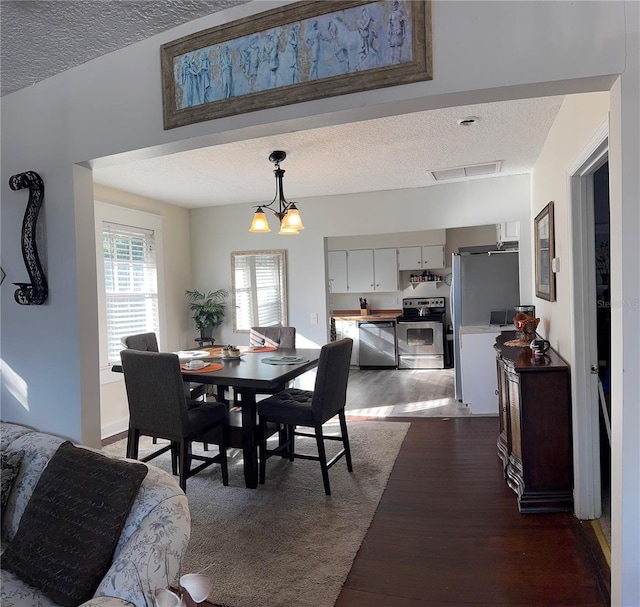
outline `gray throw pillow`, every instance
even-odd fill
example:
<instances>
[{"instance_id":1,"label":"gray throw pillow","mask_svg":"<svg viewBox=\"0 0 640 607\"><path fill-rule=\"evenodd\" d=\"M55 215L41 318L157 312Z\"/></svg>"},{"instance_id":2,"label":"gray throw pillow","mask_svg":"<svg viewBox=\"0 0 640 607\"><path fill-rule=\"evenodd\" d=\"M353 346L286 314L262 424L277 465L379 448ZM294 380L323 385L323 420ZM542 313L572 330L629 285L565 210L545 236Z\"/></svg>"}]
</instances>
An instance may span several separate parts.
<instances>
[{"instance_id":1,"label":"gray throw pillow","mask_svg":"<svg viewBox=\"0 0 640 607\"><path fill-rule=\"evenodd\" d=\"M17 533L2 555L1 566L15 573L26 583L37 588L55 603L67 607L74 607L90 599L109 568L120 534L140 485L147 473L146 465L111 458L65 442L60 446L43 471L23 514Z\"/></svg>"},{"instance_id":2,"label":"gray throw pillow","mask_svg":"<svg viewBox=\"0 0 640 607\"><path fill-rule=\"evenodd\" d=\"M16 477L19 471L24 455L24 451L11 452L13 451L2 451L0 454L0 503L1 507L0 512L3 514Z\"/></svg>"}]
</instances>

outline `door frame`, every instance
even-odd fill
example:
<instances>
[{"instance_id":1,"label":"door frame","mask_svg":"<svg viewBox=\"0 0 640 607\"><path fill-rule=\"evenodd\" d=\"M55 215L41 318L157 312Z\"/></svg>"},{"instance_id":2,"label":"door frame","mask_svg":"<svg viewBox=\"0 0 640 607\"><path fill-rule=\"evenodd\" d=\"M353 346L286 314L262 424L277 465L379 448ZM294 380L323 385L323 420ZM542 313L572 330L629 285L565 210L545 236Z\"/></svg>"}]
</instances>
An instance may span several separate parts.
<instances>
[{"instance_id":1,"label":"door frame","mask_svg":"<svg viewBox=\"0 0 640 607\"><path fill-rule=\"evenodd\" d=\"M609 141L609 125L607 120L600 127L568 169L569 189L569 233L572 261L571 265L572 277L571 299L573 343L573 366L571 378L573 429L574 481L574 514L581 520L596 519L602 515L600 468L598 373L592 374L591 367L598 364L596 319L595 246L593 174L608 161Z\"/></svg>"}]
</instances>

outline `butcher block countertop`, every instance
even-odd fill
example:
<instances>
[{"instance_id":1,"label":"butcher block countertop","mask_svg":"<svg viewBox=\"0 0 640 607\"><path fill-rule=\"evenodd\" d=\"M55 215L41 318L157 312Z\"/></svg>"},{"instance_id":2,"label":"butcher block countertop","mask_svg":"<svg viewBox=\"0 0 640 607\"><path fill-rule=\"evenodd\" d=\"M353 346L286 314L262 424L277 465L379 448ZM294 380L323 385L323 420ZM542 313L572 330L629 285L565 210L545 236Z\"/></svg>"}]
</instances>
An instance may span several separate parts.
<instances>
[{"instance_id":1,"label":"butcher block countertop","mask_svg":"<svg viewBox=\"0 0 640 607\"><path fill-rule=\"evenodd\" d=\"M352 310L335 310L332 315L333 318L337 320L354 320L358 321L375 320L391 320L395 321L396 319L402 312L401 310L370 310L368 315L363 315L360 309L356 309Z\"/></svg>"}]
</instances>

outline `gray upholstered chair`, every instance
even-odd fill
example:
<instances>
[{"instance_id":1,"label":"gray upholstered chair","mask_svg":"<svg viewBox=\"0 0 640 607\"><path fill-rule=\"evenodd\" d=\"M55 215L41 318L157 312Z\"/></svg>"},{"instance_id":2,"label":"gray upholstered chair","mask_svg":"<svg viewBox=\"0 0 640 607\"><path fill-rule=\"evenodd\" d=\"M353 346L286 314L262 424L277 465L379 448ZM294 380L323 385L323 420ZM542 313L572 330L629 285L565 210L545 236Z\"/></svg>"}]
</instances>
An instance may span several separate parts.
<instances>
[{"instance_id":1,"label":"gray upholstered chair","mask_svg":"<svg viewBox=\"0 0 640 607\"><path fill-rule=\"evenodd\" d=\"M186 480L209 465L219 463L222 469L223 484L228 485L228 472L224 426L227 415L226 404L215 402L203 403L193 409L187 406L178 356L172 353L145 352L130 349L121 351L121 357L129 408L129 426L127 446L127 457L138 459L139 439L143 435L167 440L171 443L140 459L143 463L171 449L173 473L179 475L181 488L186 491ZM212 457L192 455L190 444L194 441L219 444L219 455ZM192 460L198 460L204 462L191 470Z\"/></svg>"},{"instance_id":2,"label":"gray upholstered chair","mask_svg":"<svg viewBox=\"0 0 640 607\"><path fill-rule=\"evenodd\" d=\"M144 333L125 336L121 338L121 343L126 348L141 351L147 351L158 352L159 350L156 334L152 332Z\"/></svg>"},{"instance_id":3,"label":"gray upholstered chair","mask_svg":"<svg viewBox=\"0 0 640 607\"><path fill-rule=\"evenodd\" d=\"M295 348L296 332L296 327L269 326L271 327L252 327L250 331L249 341L249 345L253 347L258 346L274 346L278 348Z\"/></svg>"},{"instance_id":4,"label":"gray upholstered chair","mask_svg":"<svg viewBox=\"0 0 640 607\"><path fill-rule=\"evenodd\" d=\"M121 342L125 348L140 351L158 352L159 350L156 334L152 332L130 335L122 337ZM202 384L194 384L185 382L185 395L187 399L194 401L200 399L206 395L206 385Z\"/></svg>"},{"instance_id":5,"label":"gray upholstered chair","mask_svg":"<svg viewBox=\"0 0 640 607\"><path fill-rule=\"evenodd\" d=\"M265 438L260 439L260 484L265 482L266 460L274 454L293 460L294 458L309 459L320 462L325 491L327 495L331 495L328 471L341 457L345 457L348 471L352 472L352 463L345 414L346 395L353 339L345 338L322 346L320 355L314 390L287 389L259 402L257 408L261 427L270 422L282 424L287 428L285 441L272 450L267 449L267 442ZM319 455L309 455L295 452L294 436L315 437ZM341 436L323 436L323 424L338 414L341 432ZM324 439L342 441L342 449L327 463ZM314 433L297 431L295 426L313 427ZM263 437L266 433L258 433Z\"/></svg>"}]
</instances>

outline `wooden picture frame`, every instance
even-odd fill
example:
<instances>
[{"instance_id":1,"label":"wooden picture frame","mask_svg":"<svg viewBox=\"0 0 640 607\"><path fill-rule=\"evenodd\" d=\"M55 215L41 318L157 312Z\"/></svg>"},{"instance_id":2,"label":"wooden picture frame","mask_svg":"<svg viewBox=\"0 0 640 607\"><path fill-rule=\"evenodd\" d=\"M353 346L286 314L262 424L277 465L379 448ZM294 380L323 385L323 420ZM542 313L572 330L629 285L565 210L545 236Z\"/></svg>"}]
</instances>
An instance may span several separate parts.
<instances>
[{"instance_id":1,"label":"wooden picture frame","mask_svg":"<svg viewBox=\"0 0 640 607\"><path fill-rule=\"evenodd\" d=\"M535 288L536 296L542 299L552 302L556 300L556 295L555 274L552 269L552 263L555 256L554 213L554 204L551 200L545 207L535 218L534 223L535 245Z\"/></svg>"},{"instance_id":2,"label":"wooden picture frame","mask_svg":"<svg viewBox=\"0 0 640 607\"><path fill-rule=\"evenodd\" d=\"M164 130L199 122L311 100L432 79L431 0L336 0L325 2L305 0L193 34L161 46L161 59Z\"/></svg>"}]
</instances>

